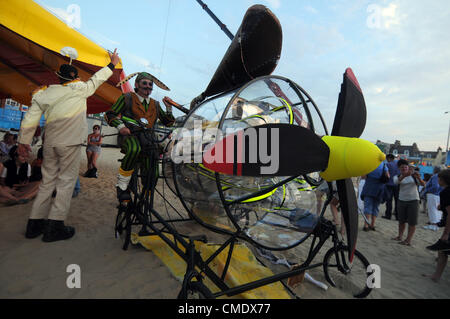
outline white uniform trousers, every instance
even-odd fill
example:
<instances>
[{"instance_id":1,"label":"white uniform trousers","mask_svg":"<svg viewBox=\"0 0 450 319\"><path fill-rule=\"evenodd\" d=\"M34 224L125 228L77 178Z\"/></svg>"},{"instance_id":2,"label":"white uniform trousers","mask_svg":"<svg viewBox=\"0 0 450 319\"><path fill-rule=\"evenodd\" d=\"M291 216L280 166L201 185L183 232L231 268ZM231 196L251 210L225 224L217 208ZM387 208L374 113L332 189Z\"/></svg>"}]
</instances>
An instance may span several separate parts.
<instances>
[{"instance_id":1,"label":"white uniform trousers","mask_svg":"<svg viewBox=\"0 0 450 319\"><path fill-rule=\"evenodd\" d=\"M43 219L47 218L53 220L64 221L69 213L72 195L79 172L81 157L81 145L49 147L44 145L43 153L42 174L42 180L40 185L38 194L35 198L30 216L30 219ZM52 193L56 189L56 197L52 200Z\"/></svg>"}]
</instances>

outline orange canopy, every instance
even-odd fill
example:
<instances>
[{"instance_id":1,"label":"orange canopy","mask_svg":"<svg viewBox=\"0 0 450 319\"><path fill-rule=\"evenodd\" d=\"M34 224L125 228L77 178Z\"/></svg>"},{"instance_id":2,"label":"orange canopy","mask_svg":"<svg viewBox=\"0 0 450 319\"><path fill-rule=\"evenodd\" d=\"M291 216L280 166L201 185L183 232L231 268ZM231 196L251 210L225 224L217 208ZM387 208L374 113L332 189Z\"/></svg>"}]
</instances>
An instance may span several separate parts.
<instances>
[{"instance_id":1,"label":"orange canopy","mask_svg":"<svg viewBox=\"0 0 450 319\"><path fill-rule=\"evenodd\" d=\"M14 1L0 1L0 98L11 98L25 105L31 105L31 93L40 86L59 83L59 79L55 73L59 68L61 64L69 63L69 58L61 55L59 51L64 47L72 47L76 49L79 57L71 63L77 68L81 80L86 81L97 71L108 64L110 60L107 50L98 45L67 25L52 14L31 0L16 0ZM104 112L111 106L122 93L131 91L131 87L127 81L120 89L116 85L125 75L120 62L116 67L112 76L87 101L87 112L91 114Z\"/></svg>"}]
</instances>

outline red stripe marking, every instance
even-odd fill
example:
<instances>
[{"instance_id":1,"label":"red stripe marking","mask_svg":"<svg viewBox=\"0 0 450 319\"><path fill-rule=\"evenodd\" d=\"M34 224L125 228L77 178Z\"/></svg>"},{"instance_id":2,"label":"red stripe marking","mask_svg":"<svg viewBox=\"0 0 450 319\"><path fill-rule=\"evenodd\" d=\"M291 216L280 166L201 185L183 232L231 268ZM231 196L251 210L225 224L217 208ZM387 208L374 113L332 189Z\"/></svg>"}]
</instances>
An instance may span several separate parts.
<instances>
[{"instance_id":1,"label":"red stripe marking","mask_svg":"<svg viewBox=\"0 0 450 319\"><path fill-rule=\"evenodd\" d=\"M356 86L361 93L362 93L362 91L358 81L351 68L347 68L345 72L345 76L347 76L350 81Z\"/></svg>"}]
</instances>

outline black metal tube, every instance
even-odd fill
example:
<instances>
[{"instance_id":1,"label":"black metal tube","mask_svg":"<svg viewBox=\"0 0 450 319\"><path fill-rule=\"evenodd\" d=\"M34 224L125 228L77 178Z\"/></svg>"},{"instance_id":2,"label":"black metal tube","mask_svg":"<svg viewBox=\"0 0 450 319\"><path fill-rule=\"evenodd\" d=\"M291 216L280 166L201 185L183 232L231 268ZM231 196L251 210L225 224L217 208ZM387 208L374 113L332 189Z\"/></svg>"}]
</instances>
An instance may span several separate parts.
<instances>
[{"instance_id":1,"label":"black metal tube","mask_svg":"<svg viewBox=\"0 0 450 319\"><path fill-rule=\"evenodd\" d=\"M202 6L202 7L211 17L219 26L230 39L231 40L235 39L234 38L234 35L229 31L225 24L222 23L217 17L208 7L203 1L199 0L196 1Z\"/></svg>"}]
</instances>

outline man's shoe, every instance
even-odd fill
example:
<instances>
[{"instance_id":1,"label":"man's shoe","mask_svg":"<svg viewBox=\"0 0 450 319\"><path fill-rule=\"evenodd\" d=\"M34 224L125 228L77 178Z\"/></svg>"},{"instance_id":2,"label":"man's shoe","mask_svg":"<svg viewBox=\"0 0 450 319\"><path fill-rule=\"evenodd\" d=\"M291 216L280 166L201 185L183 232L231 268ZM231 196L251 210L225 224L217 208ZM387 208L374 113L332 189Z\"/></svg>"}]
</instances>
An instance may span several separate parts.
<instances>
[{"instance_id":1,"label":"man's shoe","mask_svg":"<svg viewBox=\"0 0 450 319\"><path fill-rule=\"evenodd\" d=\"M450 248L450 244L449 242L445 242L439 239L436 243L430 246L427 246L426 248L433 251L438 251L449 250Z\"/></svg>"},{"instance_id":2,"label":"man's shoe","mask_svg":"<svg viewBox=\"0 0 450 319\"><path fill-rule=\"evenodd\" d=\"M129 190L123 190L118 187L116 187L117 191L117 197L119 201L120 202L129 201L131 200L131 196Z\"/></svg>"},{"instance_id":3,"label":"man's shoe","mask_svg":"<svg viewBox=\"0 0 450 319\"><path fill-rule=\"evenodd\" d=\"M42 234L43 234L44 231L47 224L47 220L43 219L29 219L27 225L25 237L31 239L35 238Z\"/></svg>"},{"instance_id":4,"label":"man's shoe","mask_svg":"<svg viewBox=\"0 0 450 319\"><path fill-rule=\"evenodd\" d=\"M44 235L42 239L45 242L51 242L68 239L74 236L75 232L75 230L73 227L64 225L64 221L50 220L48 220L48 224L44 232Z\"/></svg>"},{"instance_id":5,"label":"man's shoe","mask_svg":"<svg viewBox=\"0 0 450 319\"><path fill-rule=\"evenodd\" d=\"M384 219L391 220L391 217L383 216L381 217Z\"/></svg>"}]
</instances>

